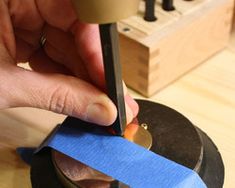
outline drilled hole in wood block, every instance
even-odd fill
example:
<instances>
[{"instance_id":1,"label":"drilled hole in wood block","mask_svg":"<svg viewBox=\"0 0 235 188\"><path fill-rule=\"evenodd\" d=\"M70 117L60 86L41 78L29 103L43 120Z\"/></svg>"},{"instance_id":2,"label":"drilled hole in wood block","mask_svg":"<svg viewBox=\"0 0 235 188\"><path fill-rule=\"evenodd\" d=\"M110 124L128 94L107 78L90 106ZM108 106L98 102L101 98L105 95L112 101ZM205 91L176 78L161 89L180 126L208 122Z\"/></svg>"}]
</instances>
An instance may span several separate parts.
<instances>
[{"instance_id":1,"label":"drilled hole in wood block","mask_svg":"<svg viewBox=\"0 0 235 188\"><path fill-rule=\"evenodd\" d=\"M123 27L123 32L129 32L131 29L127 27L125 27L124 29Z\"/></svg>"}]
</instances>

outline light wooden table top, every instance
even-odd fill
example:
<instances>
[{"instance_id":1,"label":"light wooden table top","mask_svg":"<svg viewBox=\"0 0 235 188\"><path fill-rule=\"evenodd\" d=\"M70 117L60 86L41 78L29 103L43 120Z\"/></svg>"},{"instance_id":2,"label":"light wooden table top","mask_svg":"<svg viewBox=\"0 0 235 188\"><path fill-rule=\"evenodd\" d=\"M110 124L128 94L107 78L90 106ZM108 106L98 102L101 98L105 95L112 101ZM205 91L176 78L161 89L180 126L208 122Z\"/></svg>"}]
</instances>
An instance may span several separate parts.
<instances>
[{"instance_id":1,"label":"light wooden table top","mask_svg":"<svg viewBox=\"0 0 235 188\"><path fill-rule=\"evenodd\" d=\"M151 98L150 100L165 104L179 111L189 118L192 122L203 130L211 137L218 147L222 155L226 169L225 182L225 188L229 188L234 187L235 183L235 96L235 50L229 47L194 70ZM1 111L0 116L0 187L3 188L17 188L19 187L30 188L29 171L29 167L20 160L15 151L15 148L21 146L37 146L56 124L63 121L64 116L55 114L41 110L24 108ZM139 98L142 97L131 91L132 95Z\"/></svg>"}]
</instances>

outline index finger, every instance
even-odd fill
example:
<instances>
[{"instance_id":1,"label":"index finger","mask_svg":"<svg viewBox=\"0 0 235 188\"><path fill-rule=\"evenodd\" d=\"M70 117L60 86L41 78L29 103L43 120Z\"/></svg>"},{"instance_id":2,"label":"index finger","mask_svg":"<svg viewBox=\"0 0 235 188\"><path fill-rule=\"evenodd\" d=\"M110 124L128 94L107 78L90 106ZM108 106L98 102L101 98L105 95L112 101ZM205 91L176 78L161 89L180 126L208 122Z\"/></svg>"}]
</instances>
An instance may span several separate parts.
<instances>
[{"instance_id":1,"label":"index finger","mask_svg":"<svg viewBox=\"0 0 235 188\"><path fill-rule=\"evenodd\" d=\"M73 34L74 32L76 46L79 54L84 63L90 77L94 84L100 88L103 89L105 88L105 84L104 71L102 53L100 38L98 25L94 24L86 24L82 23L78 20L75 26L74 24Z\"/></svg>"},{"instance_id":2,"label":"index finger","mask_svg":"<svg viewBox=\"0 0 235 188\"><path fill-rule=\"evenodd\" d=\"M64 31L68 31L70 29L77 19L76 13L75 12L73 8L71 0L34 0L36 4L41 15L46 22L50 25L60 29Z\"/></svg>"},{"instance_id":3,"label":"index finger","mask_svg":"<svg viewBox=\"0 0 235 188\"><path fill-rule=\"evenodd\" d=\"M10 14L13 27L26 30L33 31L41 29L44 23L43 19L37 7L37 5L35 0L24 0L23 2L18 0L6 0L8 1L8 5L9 13Z\"/></svg>"},{"instance_id":4,"label":"index finger","mask_svg":"<svg viewBox=\"0 0 235 188\"><path fill-rule=\"evenodd\" d=\"M77 48L77 52L83 61L86 68L91 79L95 85L102 89L105 87L104 74L102 59L102 54L100 41L99 30L97 25L93 24L89 24L83 23L79 21L73 7L71 0L36 0L39 10L42 16L47 23L55 27L65 31L71 31L74 35Z\"/></svg>"}]
</instances>

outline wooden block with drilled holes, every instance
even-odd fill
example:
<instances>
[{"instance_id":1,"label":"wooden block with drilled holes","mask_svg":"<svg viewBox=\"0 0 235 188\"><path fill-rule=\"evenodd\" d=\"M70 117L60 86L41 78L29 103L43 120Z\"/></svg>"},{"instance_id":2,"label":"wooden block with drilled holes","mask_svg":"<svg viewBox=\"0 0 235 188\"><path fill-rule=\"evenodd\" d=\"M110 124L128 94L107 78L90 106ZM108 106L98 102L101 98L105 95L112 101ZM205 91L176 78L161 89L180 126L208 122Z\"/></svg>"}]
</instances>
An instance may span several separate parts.
<instances>
[{"instance_id":1,"label":"wooden block with drilled holes","mask_svg":"<svg viewBox=\"0 0 235 188\"><path fill-rule=\"evenodd\" d=\"M156 15L159 19L155 22L147 22L143 20L144 8L144 2L141 2L138 14L127 19L123 20L118 23L119 32L120 32L121 59L124 79L128 86L139 92L145 96L149 97L159 90L175 80L226 46L229 38L232 23L233 9L233 0L197 0L191 1L175 0L175 11L167 12L161 9L160 1L156 3Z\"/></svg>"}]
</instances>

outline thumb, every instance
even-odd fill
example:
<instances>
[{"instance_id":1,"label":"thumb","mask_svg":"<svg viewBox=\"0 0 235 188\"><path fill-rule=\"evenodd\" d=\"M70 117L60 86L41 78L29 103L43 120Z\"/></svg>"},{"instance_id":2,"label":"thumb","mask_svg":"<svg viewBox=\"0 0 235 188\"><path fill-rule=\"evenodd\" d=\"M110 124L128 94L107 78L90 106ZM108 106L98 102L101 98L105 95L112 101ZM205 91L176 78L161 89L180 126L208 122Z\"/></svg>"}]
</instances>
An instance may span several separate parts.
<instances>
[{"instance_id":1,"label":"thumb","mask_svg":"<svg viewBox=\"0 0 235 188\"><path fill-rule=\"evenodd\" d=\"M117 114L115 106L105 93L102 92L90 84L77 78L58 74L43 74L30 71L17 67L9 63L4 69L5 71L0 70L0 91L1 95L0 104L0 108L15 107L34 107L53 111L57 113L61 113L79 118L83 120L101 125L110 125L115 121Z\"/></svg>"}]
</instances>

